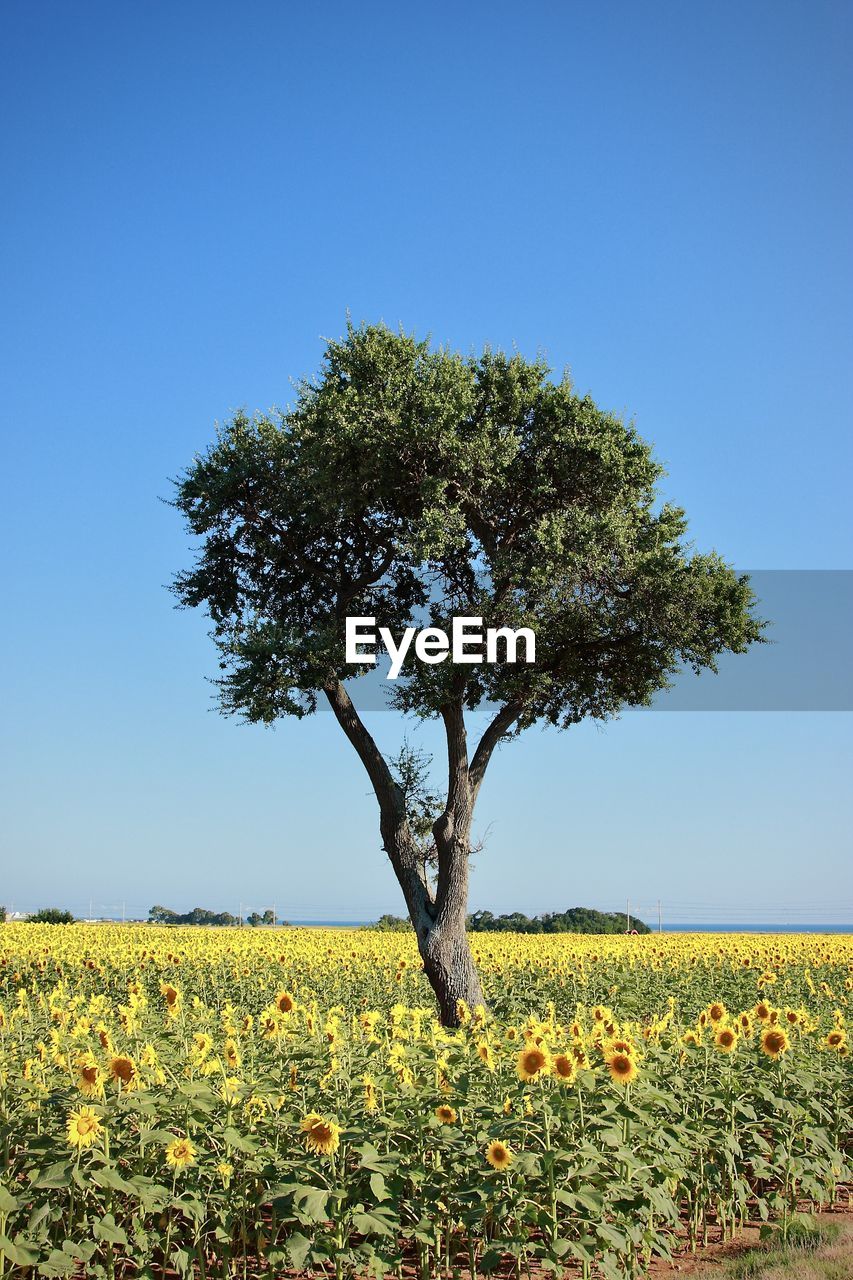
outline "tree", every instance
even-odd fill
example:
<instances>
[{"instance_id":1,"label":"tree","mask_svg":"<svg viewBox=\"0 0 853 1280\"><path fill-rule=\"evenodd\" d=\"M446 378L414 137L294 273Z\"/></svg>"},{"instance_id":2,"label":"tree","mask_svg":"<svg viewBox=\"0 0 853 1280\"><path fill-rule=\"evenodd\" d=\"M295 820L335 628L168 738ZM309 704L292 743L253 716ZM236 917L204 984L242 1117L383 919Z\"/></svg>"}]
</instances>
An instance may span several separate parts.
<instances>
[{"instance_id":1,"label":"tree","mask_svg":"<svg viewBox=\"0 0 853 1280\"><path fill-rule=\"evenodd\" d=\"M495 932L506 931L526 933L556 933L611 934L629 932L629 921L627 913L611 912L601 912L592 908L576 907L562 912L548 913L530 918L519 912L497 916L487 910L477 911L468 917L467 925L469 932ZM631 916L630 926L636 933L651 933L650 926Z\"/></svg>"},{"instance_id":2,"label":"tree","mask_svg":"<svg viewBox=\"0 0 853 1280\"><path fill-rule=\"evenodd\" d=\"M173 581L179 603L208 610L220 656L220 709L255 723L308 714L325 698L366 771L377 799L382 843L401 887L423 962L446 1024L456 1022L458 1000L476 1004L483 998L465 932L472 817L489 763L497 746L538 722L565 729L587 717L609 719L625 706L646 705L683 663L699 672L725 651L742 652L762 635L749 583L715 555L691 554L683 510L657 501L661 468L632 425L575 392L567 375L554 381L546 364L488 350L469 358L378 326L348 327L345 339L329 343L319 377L299 384L294 408L268 415L237 414L177 481L175 504L201 542L194 564ZM471 665L421 662L410 652L389 699L400 712L441 719L446 737L447 785L431 826L434 865L425 864L404 781L382 755L344 685L363 670L346 664L344 637L346 616L370 616L396 636L419 616L449 632L453 616L481 617L485 627L532 628L536 637L536 661ZM491 718L471 751L467 740L466 715L479 708Z\"/></svg>"},{"instance_id":3,"label":"tree","mask_svg":"<svg viewBox=\"0 0 853 1280\"><path fill-rule=\"evenodd\" d=\"M74 919L73 915L70 911L53 907L43 908L36 912L28 916L28 921L32 923L63 924L73 923Z\"/></svg>"}]
</instances>

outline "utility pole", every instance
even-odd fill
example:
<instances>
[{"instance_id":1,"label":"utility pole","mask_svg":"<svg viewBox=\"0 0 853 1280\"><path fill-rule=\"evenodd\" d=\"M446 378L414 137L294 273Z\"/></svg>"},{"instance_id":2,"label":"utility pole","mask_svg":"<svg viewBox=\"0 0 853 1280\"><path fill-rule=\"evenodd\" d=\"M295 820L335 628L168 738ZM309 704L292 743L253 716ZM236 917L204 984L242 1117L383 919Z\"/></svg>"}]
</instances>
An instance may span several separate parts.
<instances>
[{"instance_id":1,"label":"utility pole","mask_svg":"<svg viewBox=\"0 0 853 1280\"><path fill-rule=\"evenodd\" d=\"M661 902L659 899L657 904L658 912L658 934L662 933L662 921L661 906Z\"/></svg>"},{"instance_id":2,"label":"utility pole","mask_svg":"<svg viewBox=\"0 0 853 1280\"><path fill-rule=\"evenodd\" d=\"M631 926L630 905L630 900L626 900L626 911L627 925L626 932L630 933Z\"/></svg>"},{"instance_id":3,"label":"utility pole","mask_svg":"<svg viewBox=\"0 0 853 1280\"><path fill-rule=\"evenodd\" d=\"M275 927L277 923L277 914L276 905L274 902L272 907L273 913L273 926Z\"/></svg>"}]
</instances>

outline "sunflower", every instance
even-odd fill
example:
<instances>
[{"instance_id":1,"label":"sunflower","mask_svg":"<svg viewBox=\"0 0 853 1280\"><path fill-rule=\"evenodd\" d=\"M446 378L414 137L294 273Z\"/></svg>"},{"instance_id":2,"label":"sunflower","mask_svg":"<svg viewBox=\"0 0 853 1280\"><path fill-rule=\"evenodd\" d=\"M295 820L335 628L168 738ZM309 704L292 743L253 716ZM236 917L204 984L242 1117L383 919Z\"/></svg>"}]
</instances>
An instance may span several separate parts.
<instances>
[{"instance_id":1,"label":"sunflower","mask_svg":"<svg viewBox=\"0 0 853 1280\"><path fill-rule=\"evenodd\" d=\"M157 1053L154 1047L151 1043L146 1043L141 1052L140 1059L143 1065L147 1068L156 1068L159 1064Z\"/></svg>"},{"instance_id":2,"label":"sunflower","mask_svg":"<svg viewBox=\"0 0 853 1280\"><path fill-rule=\"evenodd\" d=\"M364 1103L367 1114L375 1114L378 1109L378 1100L376 1091L375 1080L369 1075L363 1076Z\"/></svg>"},{"instance_id":3,"label":"sunflower","mask_svg":"<svg viewBox=\"0 0 853 1280\"><path fill-rule=\"evenodd\" d=\"M116 1055L109 1061L109 1071L111 1078L126 1088L132 1088L138 1077L136 1065L133 1059L127 1055Z\"/></svg>"},{"instance_id":4,"label":"sunflower","mask_svg":"<svg viewBox=\"0 0 853 1280\"><path fill-rule=\"evenodd\" d=\"M161 995L165 998L167 1013L170 1017L177 1017L181 1007L181 998L179 990L169 983L163 982L160 986Z\"/></svg>"},{"instance_id":5,"label":"sunflower","mask_svg":"<svg viewBox=\"0 0 853 1280\"><path fill-rule=\"evenodd\" d=\"M477 1043L477 1055L489 1071L495 1070L495 1056L492 1047L488 1041L483 1040Z\"/></svg>"},{"instance_id":6,"label":"sunflower","mask_svg":"<svg viewBox=\"0 0 853 1280\"><path fill-rule=\"evenodd\" d=\"M761 1050L767 1056L775 1060L779 1058L789 1047L789 1039L786 1031L780 1027L768 1027L761 1036Z\"/></svg>"},{"instance_id":7,"label":"sunflower","mask_svg":"<svg viewBox=\"0 0 853 1280\"><path fill-rule=\"evenodd\" d=\"M698 1031L688 1028L683 1034L681 1038L681 1043L685 1046L696 1046L702 1043L701 1036Z\"/></svg>"},{"instance_id":8,"label":"sunflower","mask_svg":"<svg viewBox=\"0 0 853 1280\"><path fill-rule=\"evenodd\" d=\"M263 1038L269 1040L274 1040L280 1037L284 1033L283 1016L278 1011L276 1006L274 1005L262 1015L259 1024Z\"/></svg>"},{"instance_id":9,"label":"sunflower","mask_svg":"<svg viewBox=\"0 0 853 1280\"><path fill-rule=\"evenodd\" d=\"M324 1119L316 1113L312 1113L303 1118L301 1125L301 1130L305 1136L305 1142L309 1149L317 1154L332 1155L337 1151L339 1144L340 1127L333 1121Z\"/></svg>"},{"instance_id":10,"label":"sunflower","mask_svg":"<svg viewBox=\"0 0 853 1280\"><path fill-rule=\"evenodd\" d=\"M208 1033L202 1032L198 1032L193 1035L190 1052L192 1057L195 1062L200 1062L208 1055L212 1048L213 1044L212 1038Z\"/></svg>"},{"instance_id":11,"label":"sunflower","mask_svg":"<svg viewBox=\"0 0 853 1280\"><path fill-rule=\"evenodd\" d=\"M614 1053L606 1059L607 1068L613 1081L622 1085L630 1084L637 1077L637 1068L635 1060L631 1055L624 1053Z\"/></svg>"},{"instance_id":12,"label":"sunflower","mask_svg":"<svg viewBox=\"0 0 853 1280\"><path fill-rule=\"evenodd\" d=\"M434 1114L441 1124L448 1125L452 1125L456 1123L458 1118L456 1110L452 1107L446 1104L442 1104L436 1108Z\"/></svg>"},{"instance_id":13,"label":"sunflower","mask_svg":"<svg viewBox=\"0 0 853 1280\"><path fill-rule=\"evenodd\" d=\"M586 1069L589 1065L588 1057L582 1044L577 1043L572 1045L571 1052L577 1067L579 1070Z\"/></svg>"},{"instance_id":14,"label":"sunflower","mask_svg":"<svg viewBox=\"0 0 853 1280\"><path fill-rule=\"evenodd\" d=\"M77 1087L84 1096L91 1097L98 1097L103 1095L103 1072L92 1054L85 1054L78 1061Z\"/></svg>"},{"instance_id":15,"label":"sunflower","mask_svg":"<svg viewBox=\"0 0 853 1280\"><path fill-rule=\"evenodd\" d=\"M605 1060L617 1053L632 1056L635 1054L635 1048L632 1042L624 1039L614 1039L604 1045L602 1050Z\"/></svg>"},{"instance_id":16,"label":"sunflower","mask_svg":"<svg viewBox=\"0 0 853 1280\"><path fill-rule=\"evenodd\" d=\"M295 1001L292 995L288 991L281 990L276 995L273 1002L278 1010L282 1014L288 1014L294 1011L295 1005Z\"/></svg>"},{"instance_id":17,"label":"sunflower","mask_svg":"<svg viewBox=\"0 0 853 1280\"><path fill-rule=\"evenodd\" d=\"M762 1022L768 1022L771 1017L772 1010L766 1001L759 1001L756 1005L754 1010L756 1018Z\"/></svg>"},{"instance_id":18,"label":"sunflower","mask_svg":"<svg viewBox=\"0 0 853 1280\"><path fill-rule=\"evenodd\" d=\"M728 1054L734 1052L737 1046L737 1032L732 1028L728 1026L723 1026L718 1029L715 1036L715 1046L722 1052Z\"/></svg>"},{"instance_id":19,"label":"sunflower","mask_svg":"<svg viewBox=\"0 0 853 1280\"><path fill-rule=\"evenodd\" d=\"M719 1023L725 1018L726 1014L725 1006L719 1001L715 1001L710 1004L708 1008L708 1016L712 1023Z\"/></svg>"},{"instance_id":20,"label":"sunflower","mask_svg":"<svg viewBox=\"0 0 853 1280\"><path fill-rule=\"evenodd\" d=\"M223 1052L224 1059L227 1066L231 1071L237 1070L240 1066L242 1060L238 1045L233 1038L228 1038L225 1042Z\"/></svg>"},{"instance_id":21,"label":"sunflower","mask_svg":"<svg viewBox=\"0 0 853 1280\"><path fill-rule=\"evenodd\" d=\"M67 1124L67 1141L72 1148L83 1149L95 1143L99 1138L102 1132L102 1127L99 1119L92 1107L84 1106L70 1113Z\"/></svg>"},{"instance_id":22,"label":"sunflower","mask_svg":"<svg viewBox=\"0 0 853 1280\"><path fill-rule=\"evenodd\" d=\"M497 1140L494 1140L488 1144L485 1153L485 1157L490 1166L499 1171L507 1169L513 1160L513 1154L510 1148L505 1144Z\"/></svg>"},{"instance_id":23,"label":"sunflower","mask_svg":"<svg viewBox=\"0 0 853 1280\"><path fill-rule=\"evenodd\" d=\"M528 1082L533 1080L548 1068L549 1062L547 1051L537 1045L522 1050L517 1059L517 1073L520 1079Z\"/></svg>"},{"instance_id":24,"label":"sunflower","mask_svg":"<svg viewBox=\"0 0 853 1280\"><path fill-rule=\"evenodd\" d=\"M466 1002L462 999L456 1000L456 1015L459 1025L467 1025L471 1019L471 1012Z\"/></svg>"},{"instance_id":25,"label":"sunflower","mask_svg":"<svg viewBox=\"0 0 853 1280\"><path fill-rule=\"evenodd\" d=\"M577 1068L574 1059L565 1053L560 1053L555 1056L552 1063L552 1069L553 1075L564 1083L572 1083L575 1078Z\"/></svg>"},{"instance_id":26,"label":"sunflower","mask_svg":"<svg viewBox=\"0 0 853 1280\"><path fill-rule=\"evenodd\" d=\"M176 1170L184 1169L195 1162L196 1147L188 1138L176 1138L167 1145L165 1152L166 1163Z\"/></svg>"},{"instance_id":27,"label":"sunflower","mask_svg":"<svg viewBox=\"0 0 853 1280\"><path fill-rule=\"evenodd\" d=\"M836 1027L827 1034L825 1041L826 1046L831 1049L838 1050L846 1043L846 1034L843 1029Z\"/></svg>"}]
</instances>

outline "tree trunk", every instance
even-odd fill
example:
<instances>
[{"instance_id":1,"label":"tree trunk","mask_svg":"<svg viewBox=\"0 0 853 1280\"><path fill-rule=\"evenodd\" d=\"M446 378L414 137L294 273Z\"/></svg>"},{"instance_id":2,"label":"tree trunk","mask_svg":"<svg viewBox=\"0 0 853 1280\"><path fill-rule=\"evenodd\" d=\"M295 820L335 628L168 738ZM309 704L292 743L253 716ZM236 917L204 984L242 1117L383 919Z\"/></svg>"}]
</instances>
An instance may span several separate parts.
<instances>
[{"instance_id":1,"label":"tree trunk","mask_svg":"<svg viewBox=\"0 0 853 1280\"><path fill-rule=\"evenodd\" d=\"M419 857L407 827L401 826L392 835L386 831L383 842L404 894L425 973L435 994L442 1024L449 1027L460 1026L459 1001L463 1001L469 1010L484 1002L480 983L466 934L468 851L467 836L456 852L456 874L443 892L434 899L420 877L414 873L414 858Z\"/></svg>"},{"instance_id":2,"label":"tree trunk","mask_svg":"<svg viewBox=\"0 0 853 1280\"><path fill-rule=\"evenodd\" d=\"M435 993L443 1026L454 1027L460 1025L460 1001L470 1009L485 1002L466 933L471 822L477 795L494 748L516 721L522 707L515 703L504 705L487 728L469 765L461 695L442 708L448 747L448 787L446 807L432 827L438 859L438 878L434 894L429 883L420 850L412 836L406 814L405 797L339 680L331 676L323 688L336 718L364 764L379 804L382 841L402 890L415 933L425 973Z\"/></svg>"},{"instance_id":3,"label":"tree trunk","mask_svg":"<svg viewBox=\"0 0 853 1280\"><path fill-rule=\"evenodd\" d=\"M436 995L442 1024L448 1027L460 1026L460 1000L471 1010L484 1003L482 990L465 929L464 917L444 926L433 926L424 941L418 938L420 952L426 975Z\"/></svg>"}]
</instances>

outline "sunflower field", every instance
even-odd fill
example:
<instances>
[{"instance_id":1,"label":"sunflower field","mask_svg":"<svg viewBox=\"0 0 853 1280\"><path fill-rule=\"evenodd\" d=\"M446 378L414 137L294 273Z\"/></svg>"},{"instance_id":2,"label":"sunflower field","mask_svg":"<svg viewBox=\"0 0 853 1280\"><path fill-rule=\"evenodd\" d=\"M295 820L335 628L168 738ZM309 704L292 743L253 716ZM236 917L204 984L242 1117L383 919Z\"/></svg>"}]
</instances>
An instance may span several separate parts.
<instances>
[{"instance_id":1,"label":"sunflower field","mask_svg":"<svg viewBox=\"0 0 853 1280\"><path fill-rule=\"evenodd\" d=\"M358 930L219 930L146 926L0 925L0 1274L55 1276L254 1276L304 1272L333 1276L470 1276L544 1271L609 1278L642 1276L649 1259L732 1233L749 1217L786 1230L805 1207L834 1202L850 1180L851 1070L846 1020L853 982L853 940L830 936L658 935L639 937L472 935L488 1008L463 1009L460 1029L441 1028L410 936Z\"/></svg>"}]
</instances>

